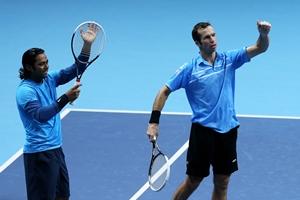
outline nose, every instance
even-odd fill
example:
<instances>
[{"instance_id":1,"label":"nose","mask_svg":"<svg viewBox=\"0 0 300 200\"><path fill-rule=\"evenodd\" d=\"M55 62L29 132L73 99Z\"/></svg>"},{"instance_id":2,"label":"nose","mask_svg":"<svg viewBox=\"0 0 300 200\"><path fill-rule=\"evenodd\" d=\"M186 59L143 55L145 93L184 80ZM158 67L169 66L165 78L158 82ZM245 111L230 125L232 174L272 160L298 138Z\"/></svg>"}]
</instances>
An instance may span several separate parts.
<instances>
[{"instance_id":1,"label":"nose","mask_svg":"<svg viewBox=\"0 0 300 200\"><path fill-rule=\"evenodd\" d=\"M44 72L47 72L49 68L48 65L45 65L44 68Z\"/></svg>"}]
</instances>

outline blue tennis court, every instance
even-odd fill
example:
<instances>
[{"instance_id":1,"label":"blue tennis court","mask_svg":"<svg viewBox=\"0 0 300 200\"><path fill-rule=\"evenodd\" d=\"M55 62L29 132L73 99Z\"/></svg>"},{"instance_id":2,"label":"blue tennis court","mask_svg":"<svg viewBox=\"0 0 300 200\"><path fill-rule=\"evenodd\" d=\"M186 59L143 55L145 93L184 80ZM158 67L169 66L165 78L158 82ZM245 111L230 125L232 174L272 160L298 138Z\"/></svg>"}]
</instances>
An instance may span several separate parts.
<instances>
[{"instance_id":1,"label":"blue tennis court","mask_svg":"<svg viewBox=\"0 0 300 200\"><path fill-rule=\"evenodd\" d=\"M145 133L150 113L143 112L104 110L66 110L62 113L63 121L64 144L63 146L70 175L71 187L71 199L78 200L94 200L139 199L143 200L158 199L169 199L176 188L185 176L185 158L190 126L190 115L185 113L164 113L161 118L159 143L161 148L173 161L170 178L165 188L159 192L152 192L147 186L147 173L151 151L151 146L147 139ZM270 199L275 200L300 200L299 188L300 182L300 162L298 158L300 138L298 137L300 126L300 118L294 117L248 116L238 116L241 123L238 139L239 171L233 175L229 190L229 199L236 200ZM17 200L26 199L25 183L22 156L20 156L5 169L0 175L0 200ZM190 199L210 199L212 184L210 175L200 186Z\"/></svg>"}]
</instances>

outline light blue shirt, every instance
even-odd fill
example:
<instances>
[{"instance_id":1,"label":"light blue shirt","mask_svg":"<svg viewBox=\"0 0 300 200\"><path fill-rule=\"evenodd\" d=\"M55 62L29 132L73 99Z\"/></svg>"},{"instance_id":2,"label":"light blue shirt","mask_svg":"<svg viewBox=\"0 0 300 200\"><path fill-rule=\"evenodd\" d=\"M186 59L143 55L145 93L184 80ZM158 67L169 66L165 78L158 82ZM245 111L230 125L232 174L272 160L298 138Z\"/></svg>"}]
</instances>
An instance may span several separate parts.
<instances>
[{"instance_id":1,"label":"light blue shirt","mask_svg":"<svg viewBox=\"0 0 300 200\"><path fill-rule=\"evenodd\" d=\"M49 74L43 81L42 83L37 83L31 80L23 80L18 87L16 96L17 104L20 116L24 126L26 133L26 138L24 146L24 153L30 153L43 151L60 147L62 143L61 128L61 121L58 113L49 120L45 122L41 122L35 119L27 112L26 107L28 103L34 101L38 101L41 106L47 106L53 103L57 99L55 74Z\"/></svg>"},{"instance_id":2,"label":"light blue shirt","mask_svg":"<svg viewBox=\"0 0 300 200\"><path fill-rule=\"evenodd\" d=\"M56 101L57 99L56 87L64 84L75 78L77 69L77 66L80 74L82 74L86 68L86 65L80 64L78 65L74 64L67 68L49 73L40 84L30 79L22 80L16 91L16 99L18 111L26 133L25 143L23 149L24 153L31 153L44 151L60 147L62 144L62 140L61 121L59 113L60 109L59 109Z\"/></svg>"},{"instance_id":3,"label":"light blue shirt","mask_svg":"<svg viewBox=\"0 0 300 200\"><path fill-rule=\"evenodd\" d=\"M198 123L203 126L211 128L220 133L224 133L239 125L236 115L234 107L235 77L235 70L245 63L250 61L245 48L221 53L218 52L213 66L207 62L200 56L196 57L192 61L181 66L165 85L172 91L172 92L181 88L185 88L186 95L193 113L191 121L194 123Z\"/></svg>"}]
</instances>

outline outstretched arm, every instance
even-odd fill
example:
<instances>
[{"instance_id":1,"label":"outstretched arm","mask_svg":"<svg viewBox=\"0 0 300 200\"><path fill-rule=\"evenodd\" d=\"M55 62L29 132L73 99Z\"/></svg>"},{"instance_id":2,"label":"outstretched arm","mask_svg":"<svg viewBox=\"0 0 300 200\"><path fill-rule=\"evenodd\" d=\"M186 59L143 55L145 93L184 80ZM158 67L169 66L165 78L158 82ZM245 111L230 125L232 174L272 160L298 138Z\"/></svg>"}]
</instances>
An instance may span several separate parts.
<instances>
[{"instance_id":1,"label":"outstretched arm","mask_svg":"<svg viewBox=\"0 0 300 200\"><path fill-rule=\"evenodd\" d=\"M268 35L271 29L271 25L269 22L265 21L258 21L257 23L257 27L259 32L259 36L257 41L256 44L253 45L248 47L247 49L247 53L250 59L264 52L268 49L269 43L269 37Z\"/></svg>"},{"instance_id":2,"label":"outstretched arm","mask_svg":"<svg viewBox=\"0 0 300 200\"><path fill-rule=\"evenodd\" d=\"M80 34L83 41L83 44L80 55L78 56L78 60L83 61L81 62L77 62L71 66L67 68L63 69L59 72L59 77L57 80L57 86L60 85L64 84L70 81L76 77L76 75L82 74L86 69L87 65L86 62L88 62L90 55L92 44L96 38L98 32L98 28L95 24L91 23L88 26L88 30L84 31L85 30L80 30Z\"/></svg>"},{"instance_id":3,"label":"outstretched arm","mask_svg":"<svg viewBox=\"0 0 300 200\"><path fill-rule=\"evenodd\" d=\"M84 43L82 48L82 52L81 53L85 55L89 56L91 49L92 44L94 41L96 37L99 30L98 29L97 25L90 23L88 26L88 30L86 31L80 30L80 33Z\"/></svg>"},{"instance_id":4,"label":"outstretched arm","mask_svg":"<svg viewBox=\"0 0 300 200\"><path fill-rule=\"evenodd\" d=\"M148 138L149 136L150 141L152 141L156 139L158 135L158 126L161 112L169 95L171 92L171 91L167 86L163 86L157 95L153 104L151 116L148 127L147 132Z\"/></svg>"}]
</instances>

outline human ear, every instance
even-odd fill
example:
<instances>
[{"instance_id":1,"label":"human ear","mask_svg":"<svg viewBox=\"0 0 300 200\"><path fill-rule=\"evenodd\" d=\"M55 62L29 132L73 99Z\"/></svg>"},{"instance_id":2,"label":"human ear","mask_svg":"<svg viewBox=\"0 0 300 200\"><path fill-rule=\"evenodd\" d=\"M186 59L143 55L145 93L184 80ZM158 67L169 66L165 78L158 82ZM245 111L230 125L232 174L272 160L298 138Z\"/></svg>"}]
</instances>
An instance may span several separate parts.
<instances>
[{"instance_id":1,"label":"human ear","mask_svg":"<svg viewBox=\"0 0 300 200\"><path fill-rule=\"evenodd\" d=\"M201 42L197 41L195 41L195 43L200 49L201 45Z\"/></svg>"},{"instance_id":2,"label":"human ear","mask_svg":"<svg viewBox=\"0 0 300 200\"><path fill-rule=\"evenodd\" d=\"M28 71L32 72L33 71L33 67L30 65L26 64L24 68Z\"/></svg>"}]
</instances>

